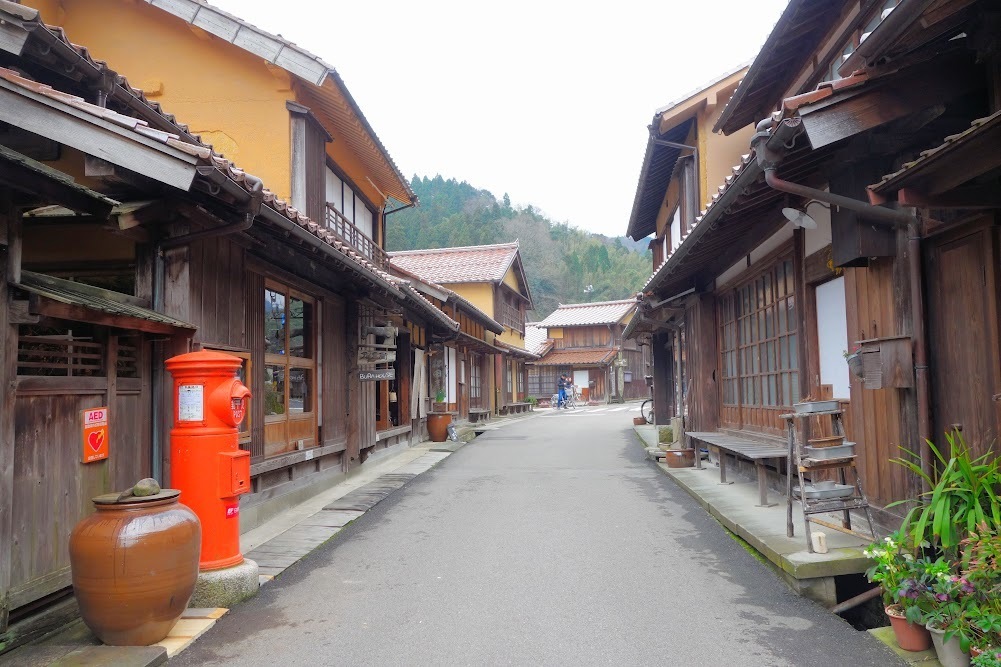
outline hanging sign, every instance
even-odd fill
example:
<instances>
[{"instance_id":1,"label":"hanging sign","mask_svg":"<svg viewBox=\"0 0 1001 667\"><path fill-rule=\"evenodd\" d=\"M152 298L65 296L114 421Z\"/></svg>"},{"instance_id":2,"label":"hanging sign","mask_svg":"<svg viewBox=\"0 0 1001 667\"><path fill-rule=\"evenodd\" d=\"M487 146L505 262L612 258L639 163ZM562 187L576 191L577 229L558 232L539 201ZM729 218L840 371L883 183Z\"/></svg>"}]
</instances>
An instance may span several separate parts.
<instances>
[{"instance_id":1,"label":"hanging sign","mask_svg":"<svg viewBox=\"0 0 1001 667\"><path fill-rule=\"evenodd\" d=\"M101 407L82 411L83 428L82 463L90 463L106 459L109 457L108 407Z\"/></svg>"},{"instance_id":2,"label":"hanging sign","mask_svg":"<svg viewBox=\"0 0 1001 667\"><path fill-rule=\"evenodd\" d=\"M396 378L395 373L395 369L390 368L390 369L366 370L358 372L358 379L361 381L374 381L393 380Z\"/></svg>"}]
</instances>

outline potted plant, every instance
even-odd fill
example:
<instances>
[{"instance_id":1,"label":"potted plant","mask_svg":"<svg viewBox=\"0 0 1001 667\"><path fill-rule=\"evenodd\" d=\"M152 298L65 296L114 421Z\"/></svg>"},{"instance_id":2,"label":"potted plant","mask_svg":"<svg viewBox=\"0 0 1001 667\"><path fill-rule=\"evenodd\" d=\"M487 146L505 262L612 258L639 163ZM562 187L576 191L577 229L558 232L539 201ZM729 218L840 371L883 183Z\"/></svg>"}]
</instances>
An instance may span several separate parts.
<instances>
[{"instance_id":1,"label":"potted plant","mask_svg":"<svg viewBox=\"0 0 1001 667\"><path fill-rule=\"evenodd\" d=\"M941 549L945 555L954 559L958 556L961 541L982 526L994 535L1001 531L1001 503L995 490L1001 486L1001 468L991 452L972 459L967 445L959 433L945 435L951 455L948 459L932 442L927 442L936 460L937 478L933 478L922 470L919 455L904 448L905 457L893 460L924 480L930 490L921 494L919 503L910 509L902 524L914 544L920 544L926 540ZM887 508L914 501L906 500L888 504Z\"/></svg>"},{"instance_id":2,"label":"potted plant","mask_svg":"<svg viewBox=\"0 0 1001 667\"><path fill-rule=\"evenodd\" d=\"M444 389L438 388L435 394L433 409L434 412L447 412L446 395Z\"/></svg>"},{"instance_id":3,"label":"potted plant","mask_svg":"<svg viewBox=\"0 0 1001 667\"><path fill-rule=\"evenodd\" d=\"M881 585L884 607L900 648L907 651L923 651L931 647L931 637L923 622L923 613L920 604L924 597L917 584L918 577L925 574L925 566L916 564L915 548L908 548L906 536L899 531L873 544L863 552L874 563L866 572L867 580Z\"/></svg>"},{"instance_id":4,"label":"potted plant","mask_svg":"<svg viewBox=\"0 0 1001 667\"><path fill-rule=\"evenodd\" d=\"M993 533L982 526L977 532L972 534L962 543L963 553L963 575L973 589L971 602L963 609L962 620L971 636L971 653L996 653L1001 651L1001 568L1001 535Z\"/></svg>"},{"instance_id":5,"label":"potted plant","mask_svg":"<svg viewBox=\"0 0 1001 667\"><path fill-rule=\"evenodd\" d=\"M970 663L971 667L1001 667L1001 651L995 650L991 650L978 653L977 655L972 658Z\"/></svg>"},{"instance_id":6,"label":"potted plant","mask_svg":"<svg viewBox=\"0 0 1001 667\"><path fill-rule=\"evenodd\" d=\"M968 652L972 637L972 629L964 620L964 609L974 601L974 588L966 578L950 573L949 563L940 558L932 565L935 569L932 582L926 593L931 602L931 609L926 615L926 627L931 634L939 661L945 667L968 667L970 660Z\"/></svg>"},{"instance_id":7,"label":"potted plant","mask_svg":"<svg viewBox=\"0 0 1001 667\"><path fill-rule=\"evenodd\" d=\"M864 374L860 348L856 345L851 351L847 350L843 350L843 355L848 365L849 370L852 376L858 379L864 379Z\"/></svg>"}]
</instances>

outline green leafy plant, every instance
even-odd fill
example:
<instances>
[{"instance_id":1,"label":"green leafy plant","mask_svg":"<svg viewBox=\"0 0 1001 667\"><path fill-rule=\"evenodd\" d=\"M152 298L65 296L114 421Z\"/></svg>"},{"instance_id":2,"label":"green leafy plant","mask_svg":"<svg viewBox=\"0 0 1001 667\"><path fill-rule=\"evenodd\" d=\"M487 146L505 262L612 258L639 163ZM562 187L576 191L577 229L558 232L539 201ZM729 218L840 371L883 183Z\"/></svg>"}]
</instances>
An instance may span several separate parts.
<instances>
[{"instance_id":1,"label":"green leafy plant","mask_svg":"<svg viewBox=\"0 0 1001 667\"><path fill-rule=\"evenodd\" d=\"M972 658L970 663L972 667L1001 667L1001 652L994 650L986 651L977 656Z\"/></svg>"},{"instance_id":2,"label":"green leafy plant","mask_svg":"<svg viewBox=\"0 0 1001 667\"><path fill-rule=\"evenodd\" d=\"M445 402L446 395L443 389L437 389L435 396L435 403L441 403Z\"/></svg>"},{"instance_id":3,"label":"green leafy plant","mask_svg":"<svg viewBox=\"0 0 1001 667\"><path fill-rule=\"evenodd\" d=\"M533 406L533 407L537 406L538 402L538 398L531 396L530 396L526 398L526 402Z\"/></svg>"},{"instance_id":4,"label":"green leafy plant","mask_svg":"<svg viewBox=\"0 0 1001 667\"><path fill-rule=\"evenodd\" d=\"M928 541L938 546L947 554L956 555L960 542L979 525L985 525L992 533L1001 529L1001 507L996 490L1001 481L998 463L989 453L972 459L967 445L960 434L945 434L952 457L948 458L931 442L927 442L937 463L938 474L936 479L924 472L918 454L902 448L906 456L892 461L905 467L924 481L931 490L921 494L918 504L910 509L904 519L902 526L916 544ZM887 508L914 501L906 500L888 504Z\"/></svg>"},{"instance_id":5,"label":"green leafy plant","mask_svg":"<svg viewBox=\"0 0 1001 667\"><path fill-rule=\"evenodd\" d=\"M923 617L921 602L926 600L923 595L924 588L918 585L918 579L925 575L926 565L915 556L916 548L909 545L907 536L899 531L864 549L864 555L874 563L865 573L869 581L881 585L884 606L889 607L897 604L910 622L921 622Z\"/></svg>"},{"instance_id":6,"label":"green leafy plant","mask_svg":"<svg viewBox=\"0 0 1001 667\"><path fill-rule=\"evenodd\" d=\"M1001 650L1001 568L1001 535L986 530L986 526L981 526L976 533L972 533L962 544L965 561L963 575L972 588L971 602L963 609L961 621L970 631L972 644L982 649L990 647Z\"/></svg>"}]
</instances>

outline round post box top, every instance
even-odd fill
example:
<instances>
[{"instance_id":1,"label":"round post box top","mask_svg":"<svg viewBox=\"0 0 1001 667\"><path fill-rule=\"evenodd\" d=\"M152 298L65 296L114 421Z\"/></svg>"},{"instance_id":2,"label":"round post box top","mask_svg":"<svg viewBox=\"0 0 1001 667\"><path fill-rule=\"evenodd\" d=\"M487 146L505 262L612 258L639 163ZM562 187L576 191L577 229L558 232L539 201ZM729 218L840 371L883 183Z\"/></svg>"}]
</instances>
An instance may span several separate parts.
<instances>
[{"instance_id":1,"label":"round post box top","mask_svg":"<svg viewBox=\"0 0 1001 667\"><path fill-rule=\"evenodd\" d=\"M168 371L193 369L214 370L230 369L234 371L241 366L243 362L241 358L225 353L207 350L201 350L175 356L165 361L165 365Z\"/></svg>"}]
</instances>

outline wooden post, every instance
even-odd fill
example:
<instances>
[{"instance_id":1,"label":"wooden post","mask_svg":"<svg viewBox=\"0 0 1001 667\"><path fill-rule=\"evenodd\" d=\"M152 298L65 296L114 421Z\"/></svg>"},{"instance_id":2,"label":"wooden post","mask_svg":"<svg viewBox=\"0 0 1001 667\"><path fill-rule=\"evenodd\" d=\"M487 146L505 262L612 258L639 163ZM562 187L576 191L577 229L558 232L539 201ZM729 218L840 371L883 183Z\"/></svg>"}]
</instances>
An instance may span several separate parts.
<instances>
[{"instance_id":1,"label":"wooden post","mask_svg":"<svg viewBox=\"0 0 1001 667\"><path fill-rule=\"evenodd\" d=\"M808 309L804 306L807 299L807 286L805 274L805 234L804 229L797 227L793 233L794 250L793 259L793 267L795 286L795 297L799 305L797 309L798 320L796 324L798 331L797 341L798 353L798 359L799 401L803 400L810 394L811 388L809 372L807 337L808 333ZM802 442L807 443L810 438L810 427L809 420L802 420Z\"/></svg>"},{"instance_id":2,"label":"wooden post","mask_svg":"<svg viewBox=\"0 0 1001 667\"><path fill-rule=\"evenodd\" d=\"M0 246L0 326L0 386L5 398L0 404L0 632L5 631L8 626L13 544L13 506L15 415L18 329L16 324L10 322L9 273L20 264L19 257L11 257L12 254L20 254L19 225L7 217L7 210L2 210L0 216L6 219L8 236L5 244Z\"/></svg>"},{"instance_id":3,"label":"wooden post","mask_svg":"<svg viewBox=\"0 0 1001 667\"><path fill-rule=\"evenodd\" d=\"M362 409L362 394L357 377L358 362L357 358L359 325L359 308L357 302L349 301L346 306L346 312L344 327L346 338L345 353L347 358L345 365L347 376L345 380L345 389L347 393L347 417L348 423L346 449L343 456L343 470L347 472L360 463L361 441L361 425L360 420L366 415L366 411Z\"/></svg>"},{"instance_id":4,"label":"wooden post","mask_svg":"<svg viewBox=\"0 0 1001 667\"><path fill-rule=\"evenodd\" d=\"M673 353L673 348L668 344L673 332L662 331L653 335L652 342L652 350L654 365L654 389L653 393L654 407L654 423L660 425L668 424L674 413L673 394L671 390L673 386L673 380L671 369L673 365L670 357Z\"/></svg>"}]
</instances>

